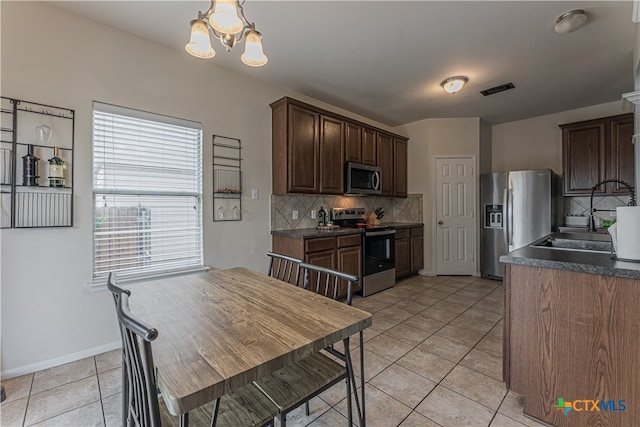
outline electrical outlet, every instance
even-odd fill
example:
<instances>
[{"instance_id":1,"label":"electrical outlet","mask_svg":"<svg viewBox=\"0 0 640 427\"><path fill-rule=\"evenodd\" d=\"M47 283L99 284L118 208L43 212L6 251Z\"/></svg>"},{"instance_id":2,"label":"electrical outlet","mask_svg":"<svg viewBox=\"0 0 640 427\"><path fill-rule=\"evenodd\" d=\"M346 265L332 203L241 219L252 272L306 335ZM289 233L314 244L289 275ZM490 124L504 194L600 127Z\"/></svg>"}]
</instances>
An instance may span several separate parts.
<instances>
[{"instance_id":1,"label":"electrical outlet","mask_svg":"<svg viewBox=\"0 0 640 427\"><path fill-rule=\"evenodd\" d=\"M292 214L292 218L293 220L297 220L299 217L299 212L297 210L293 210Z\"/></svg>"},{"instance_id":2,"label":"electrical outlet","mask_svg":"<svg viewBox=\"0 0 640 427\"><path fill-rule=\"evenodd\" d=\"M259 193L257 189L252 189L251 192L251 199L253 200L257 200L259 197Z\"/></svg>"},{"instance_id":3,"label":"electrical outlet","mask_svg":"<svg viewBox=\"0 0 640 427\"><path fill-rule=\"evenodd\" d=\"M313 209L311 211L311 219L315 219L316 217L316 211L317 210Z\"/></svg>"},{"instance_id":4,"label":"electrical outlet","mask_svg":"<svg viewBox=\"0 0 640 427\"><path fill-rule=\"evenodd\" d=\"M614 211L609 212L609 217L612 218L616 218L617 213L614 209Z\"/></svg>"}]
</instances>

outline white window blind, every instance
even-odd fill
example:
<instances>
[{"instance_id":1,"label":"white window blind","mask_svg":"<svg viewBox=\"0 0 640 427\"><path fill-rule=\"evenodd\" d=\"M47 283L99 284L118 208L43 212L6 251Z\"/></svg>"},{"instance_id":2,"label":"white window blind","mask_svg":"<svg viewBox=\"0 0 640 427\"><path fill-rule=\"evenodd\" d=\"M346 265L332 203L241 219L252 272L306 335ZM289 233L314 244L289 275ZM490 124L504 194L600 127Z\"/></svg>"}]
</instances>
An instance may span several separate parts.
<instances>
[{"instance_id":1,"label":"white window blind","mask_svg":"<svg viewBox=\"0 0 640 427\"><path fill-rule=\"evenodd\" d=\"M133 278L174 273L198 268L203 266L202 213L202 131L199 123L93 102L93 152L94 240L93 283L104 284L110 271L117 272L119 278Z\"/></svg>"}]
</instances>

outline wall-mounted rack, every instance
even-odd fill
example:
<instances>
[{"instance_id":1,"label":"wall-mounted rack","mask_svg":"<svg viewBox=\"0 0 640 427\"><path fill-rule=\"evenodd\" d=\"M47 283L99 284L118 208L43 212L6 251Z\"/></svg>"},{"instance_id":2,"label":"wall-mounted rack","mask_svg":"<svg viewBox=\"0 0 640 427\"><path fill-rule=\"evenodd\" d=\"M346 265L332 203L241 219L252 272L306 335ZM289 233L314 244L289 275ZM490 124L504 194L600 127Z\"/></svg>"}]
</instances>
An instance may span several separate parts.
<instances>
[{"instance_id":1,"label":"wall-mounted rack","mask_svg":"<svg viewBox=\"0 0 640 427\"><path fill-rule=\"evenodd\" d=\"M241 195L242 197L241 142L239 139L217 135L213 135L212 141L213 149L213 195L214 221L237 221L242 219L242 214Z\"/></svg>"},{"instance_id":2,"label":"wall-mounted rack","mask_svg":"<svg viewBox=\"0 0 640 427\"><path fill-rule=\"evenodd\" d=\"M4 228L67 227L73 226L73 201L74 129L75 111L70 109L0 96L0 226Z\"/></svg>"}]
</instances>

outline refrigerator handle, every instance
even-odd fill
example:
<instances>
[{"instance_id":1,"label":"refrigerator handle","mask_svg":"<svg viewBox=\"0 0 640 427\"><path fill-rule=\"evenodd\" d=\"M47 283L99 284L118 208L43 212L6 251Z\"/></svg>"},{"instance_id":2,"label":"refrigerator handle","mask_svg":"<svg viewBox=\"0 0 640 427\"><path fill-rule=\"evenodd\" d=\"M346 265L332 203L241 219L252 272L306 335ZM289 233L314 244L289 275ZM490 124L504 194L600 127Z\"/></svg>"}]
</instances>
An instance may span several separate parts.
<instances>
[{"instance_id":1,"label":"refrigerator handle","mask_svg":"<svg viewBox=\"0 0 640 427\"><path fill-rule=\"evenodd\" d=\"M503 190L503 233L505 245L508 253L509 252L510 238L510 223L509 188Z\"/></svg>"}]
</instances>

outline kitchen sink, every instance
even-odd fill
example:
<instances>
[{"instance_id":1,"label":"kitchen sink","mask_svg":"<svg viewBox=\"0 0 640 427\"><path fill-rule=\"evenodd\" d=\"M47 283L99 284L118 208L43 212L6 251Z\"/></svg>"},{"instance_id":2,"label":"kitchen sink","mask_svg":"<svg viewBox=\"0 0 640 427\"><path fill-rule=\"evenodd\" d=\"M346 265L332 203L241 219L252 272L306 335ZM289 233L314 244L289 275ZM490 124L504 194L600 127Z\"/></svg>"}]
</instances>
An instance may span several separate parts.
<instances>
[{"instance_id":1,"label":"kitchen sink","mask_svg":"<svg viewBox=\"0 0 640 427\"><path fill-rule=\"evenodd\" d=\"M555 233L530 245L530 247L536 247L557 250L564 250L586 252L611 253L611 240L609 234L588 233Z\"/></svg>"}]
</instances>

